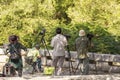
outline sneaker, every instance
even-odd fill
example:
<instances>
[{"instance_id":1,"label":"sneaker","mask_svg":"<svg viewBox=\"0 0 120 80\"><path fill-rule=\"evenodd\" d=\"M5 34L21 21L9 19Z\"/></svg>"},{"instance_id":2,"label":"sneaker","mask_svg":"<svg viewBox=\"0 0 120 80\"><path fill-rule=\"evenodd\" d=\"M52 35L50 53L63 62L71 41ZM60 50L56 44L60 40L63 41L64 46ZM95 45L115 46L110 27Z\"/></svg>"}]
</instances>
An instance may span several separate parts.
<instances>
[{"instance_id":1,"label":"sneaker","mask_svg":"<svg viewBox=\"0 0 120 80\"><path fill-rule=\"evenodd\" d=\"M60 76L62 72L62 71L61 67L57 72L57 75Z\"/></svg>"}]
</instances>

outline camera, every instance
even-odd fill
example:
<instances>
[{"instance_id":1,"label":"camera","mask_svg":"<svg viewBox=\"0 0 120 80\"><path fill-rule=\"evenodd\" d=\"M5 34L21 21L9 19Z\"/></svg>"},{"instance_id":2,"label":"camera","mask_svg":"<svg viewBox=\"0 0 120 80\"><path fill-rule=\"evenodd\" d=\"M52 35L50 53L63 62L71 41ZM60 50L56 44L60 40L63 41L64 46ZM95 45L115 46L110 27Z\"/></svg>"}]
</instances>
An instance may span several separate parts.
<instances>
[{"instance_id":1,"label":"camera","mask_svg":"<svg viewBox=\"0 0 120 80\"><path fill-rule=\"evenodd\" d=\"M42 29L42 32L41 30L39 34L41 35L45 35L46 29Z\"/></svg>"},{"instance_id":2,"label":"camera","mask_svg":"<svg viewBox=\"0 0 120 80\"><path fill-rule=\"evenodd\" d=\"M95 36L93 34L89 33L88 32L87 37L91 42L91 39Z\"/></svg>"},{"instance_id":3,"label":"camera","mask_svg":"<svg viewBox=\"0 0 120 80\"><path fill-rule=\"evenodd\" d=\"M67 39L71 38L71 36L67 34L64 34L64 35Z\"/></svg>"}]
</instances>

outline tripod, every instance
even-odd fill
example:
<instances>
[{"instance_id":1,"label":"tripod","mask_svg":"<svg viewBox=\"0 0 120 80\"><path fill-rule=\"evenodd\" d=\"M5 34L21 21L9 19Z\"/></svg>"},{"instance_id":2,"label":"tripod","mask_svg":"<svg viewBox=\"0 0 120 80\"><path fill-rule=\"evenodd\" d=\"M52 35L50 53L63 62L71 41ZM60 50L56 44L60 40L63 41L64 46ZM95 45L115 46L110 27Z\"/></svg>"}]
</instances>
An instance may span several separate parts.
<instances>
[{"instance_id":1,"label":"tripod","mask_svg":"<svg viewBox=\"0 0 120 80\"><path fill-rule=\"evenodd\" d=\"M70 76L73 71L73 67L72 62L74 61L71 60L71 56L69 46L68 44L67 47L68 57L64 59L66 59L66 61L69 61L69 68Z\"/></svg>"},{"instance_id":2,"label":"tripod","mask_svg":"<svg viewBox=\"0 0 120 80\"><path fill-rule=\"evenodd\" d=\"M52 58L49 51L44 38L45 34L43 35L42 36L40 41L40 45L41 43L44 47L44 56L46 57L46 61L45 64L47 64L47 59L52 60ZM48 52L48 56L47 54Z\"/></svg>"}]
</instances>

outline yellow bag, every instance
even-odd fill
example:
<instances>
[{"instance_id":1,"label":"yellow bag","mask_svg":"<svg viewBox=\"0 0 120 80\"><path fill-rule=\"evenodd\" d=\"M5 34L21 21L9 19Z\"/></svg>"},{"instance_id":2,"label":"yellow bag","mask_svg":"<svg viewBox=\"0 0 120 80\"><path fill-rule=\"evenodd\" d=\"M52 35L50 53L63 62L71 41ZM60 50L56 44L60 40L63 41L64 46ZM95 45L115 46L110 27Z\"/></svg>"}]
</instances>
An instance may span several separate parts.
<instances>
[{"instance_id":1,"label":"yellow bag","mask_svg":"<svg viewBox=\"0 0 120 80\"><path fill-rule=\"evenodd\" d=\"M50 67L46 66L48 67L44 67L44 74L47 75L52 75L54 72L55 68L54 67Z\"/></svg>"}]
</instances>

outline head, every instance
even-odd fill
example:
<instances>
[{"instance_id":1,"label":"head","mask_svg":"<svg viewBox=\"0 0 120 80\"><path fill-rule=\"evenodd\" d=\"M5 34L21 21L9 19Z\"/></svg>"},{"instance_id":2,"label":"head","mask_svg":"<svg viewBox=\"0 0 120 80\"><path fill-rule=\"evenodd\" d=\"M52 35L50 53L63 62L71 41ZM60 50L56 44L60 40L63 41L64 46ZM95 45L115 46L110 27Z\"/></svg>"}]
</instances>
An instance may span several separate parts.
<instances>
[{"instance_id":1,"label":"head","mask_svg":"<svg viewBox=\"0 0 120 80\"><path fill-rule=\"evenodd\" d=\"M79 32L79 36L85 36L86 34L84 30L80 30Z\"/></svg>"},{"instance_id":2,"label":"head","mask_svg":"<svg viewBox=\"0 0 120 80\"><path fill-rule=\"evenodd\" d=\"M38 45L35 45L36 50L37 49L40 49L40 45L36 44Z\"/></svg>"},{"instance_id":3,"label":"head","mask_svg":"<svg viewBox=\"0 0 120 80\"><path fill-rule=\"evenodd\" d=\"M15 35L11 35L10 37L9 35L9 42L12 43L17 42L17 38L19 38Z\"/></svg>"},{"instance_id":4,"label":"head","mask_svg":"<svg viewBox=\"0 0 120 80\"><path fill-rule=\"evenodd\" d=\"M61 28L57 28L56 31L57 34L61 34L62 31Z\"/></svg>"}]
</instances>

